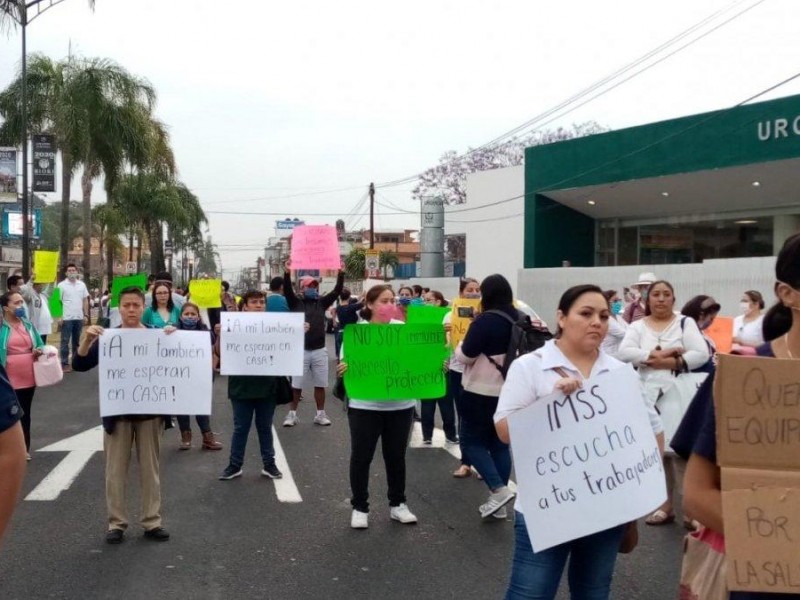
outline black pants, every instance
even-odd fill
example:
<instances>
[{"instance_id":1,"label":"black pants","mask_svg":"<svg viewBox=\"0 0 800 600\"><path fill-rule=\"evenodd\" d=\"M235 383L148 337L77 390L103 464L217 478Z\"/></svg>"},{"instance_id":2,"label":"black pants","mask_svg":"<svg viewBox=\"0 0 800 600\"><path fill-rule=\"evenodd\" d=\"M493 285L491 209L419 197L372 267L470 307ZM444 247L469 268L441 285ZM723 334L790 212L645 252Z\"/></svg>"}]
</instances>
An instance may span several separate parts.
<instances>
[{"instance_id":1,"label":"black pants","mask_svg":"<svg viewBox=\"0 0 800 600\"><path fill-rule=\"evenodd\" d=\"M25 443L27 451L30 452L31 410L32 402L36 387L32 387L28 388L14 389L20 405L23 411L23 415L21 419L21 423L23 430Z\"/></svg>"},{"instance_id":2,"label":"black pants","mask_svg":"<svg viewBox=\"0 0 800 600\"><path fill-rule=\"evenodd\" d=\"M449 394L437 399L424 399L421 403L421 421L423 437L424 440L431 440L435 426L435 412L438 404L442 420L444 433L447 440L453 441L457 438L455 408L453 397Z\"/></svg>"},{"instance_id":3,"label":"black pants","mask_svg":"<svg viewBox=\"0 0 800 600\"><path fill-rule=\"evenodd\" d=\"M349 407L348 418L351 436L350 480L352 495L351 503L354 509L364 513L369 511L368 497L369 475L370 467L379 437L381 441L387 479L389 506L394 507L405 502L405 482L406 474L405 455L412 424L413 408L384 411L367 410Z\"/></svg>"}]
</instances>

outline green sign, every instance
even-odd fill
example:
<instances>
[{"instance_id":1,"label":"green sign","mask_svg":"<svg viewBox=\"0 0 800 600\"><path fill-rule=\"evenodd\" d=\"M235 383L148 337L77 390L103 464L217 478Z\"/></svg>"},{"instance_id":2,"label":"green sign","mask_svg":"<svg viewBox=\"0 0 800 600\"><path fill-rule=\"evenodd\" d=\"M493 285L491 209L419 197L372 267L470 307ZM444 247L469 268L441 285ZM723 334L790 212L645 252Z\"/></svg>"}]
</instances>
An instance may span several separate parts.
<instances>
[{"instance_id":1,"label":"green sign","mask_svg":"<svg viewBox=\"0 0 800 600\"><path fill-rule=\"evenodd\" d=\"M141 289L143 292L147 287L147 274L137 274L135 275L116 277L114 278L112 284L110 306L111 308L118 307L119 303L119 295L122 290L129 287L135 287Z\"/></svg>"},{"instance_id":2,"label":"green sign","mask_svg":"<svg viewBox=\"0 0 800 600\"><path fill-rule=\"evenodd\" d=\"M348 397L363 400L395 400L439 398L446 394L446 378L442 364L449 354L443 327L439 324L363 324L349 325L345 328L343 346L345 355L343 360L348 366L344 379Z\"/></svg>"},{"instance_id":3,"label":"green sign","mask_svg":"<svg viewBox=\"0 0 800 600\"><path fill-rule=\"evenodd\" d=\"M434 324L443 325L444 317L452 310L448 307L440 307L425 305L415 305L413 304L408 306L407 313L407 324Z\"/></svg>"},{"instance_id":4,"label":"green sign","mask_svg":"<svg viewBox=\"0 0 800 600\"><path fill-rule=\"evenodd\" d=\"M48 305L51 315L54 319L57 318L61 318L63 315L63 305L61 299L60 287L55 286L48 300Z\"/></svg>"}]
</instances>

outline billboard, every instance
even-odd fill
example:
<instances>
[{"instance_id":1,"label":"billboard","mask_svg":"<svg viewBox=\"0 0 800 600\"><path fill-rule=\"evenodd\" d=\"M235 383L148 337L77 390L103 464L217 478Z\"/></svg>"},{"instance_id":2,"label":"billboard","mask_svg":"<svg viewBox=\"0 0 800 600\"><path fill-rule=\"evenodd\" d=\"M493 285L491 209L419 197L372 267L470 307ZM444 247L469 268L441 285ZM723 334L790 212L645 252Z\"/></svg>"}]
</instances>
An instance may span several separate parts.
<instances>
[{"instance_id":1,"label":"billboard","mask_svg":"<svg viewBox=\"0 0 800 600\"><path fill-rule=\"evenodd\" d=\"M292 219L288 218L276 221L276 236L281 239L289 237L294 229L296 227L305 225L305 222L296 218Z\"/></svg>"},{"instance_id":2,"label":"billboard","mask_svg":"<svg viewBox=\"0 0 800 600\"><path fill-rule=\"evenodd\" d=\"M21 238L23 234L23 222L21 210L17 206L10 209L3 209L2 232L4 238ZM31 217L31 239L38 239L41 235L41 209L33 209Z\"/></svg>"},{"instance_id":3,"label":"billboard","mask_svg":"<svg viewBox=\"0 0 800 600\"><path fill-rule=\"evenodd\" d=\"M4 148L0 147L0 202L17 202L17 150L14 148Z\"/></svg>"},{"instance_id":4,"label":"billboard","mask_svg":"<svg viewBox=\"0 0 800 600\"><path fill-rule=\"evenodd\" d=\"M56 173L55 165L56 161L56 151L55 136L48 134L37 134L32 136L32 148L33 152L32 169L32 192L55 192L57 187L55 185Z\"/></svg>"}]
</instances>

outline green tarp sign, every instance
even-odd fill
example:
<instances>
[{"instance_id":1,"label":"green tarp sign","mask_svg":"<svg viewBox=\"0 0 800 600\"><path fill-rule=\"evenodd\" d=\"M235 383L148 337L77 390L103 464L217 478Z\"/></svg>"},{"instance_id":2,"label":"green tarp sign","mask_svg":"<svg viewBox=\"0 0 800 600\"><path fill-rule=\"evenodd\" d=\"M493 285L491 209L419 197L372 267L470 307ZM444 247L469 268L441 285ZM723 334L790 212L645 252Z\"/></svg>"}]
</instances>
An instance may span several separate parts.
<instances>
[{"instance_id":1,"label":"green tarp sign","mask_svg":"<svg viewBox=\"0 0 800 600\"><path fill-rule=\"evenodd\" d=\"M111 308L118 307L119 303L119 297L120 291L128 287L136 287L144 291L147 287L147 274L137 274L128 276L115 277L112 282L110 306Z\"/></svg>"},{"instance_id":2,"label":"green tarp sign","mask_svg":"<svg viewBox=\"0 0 800 600\"><path fill-rule=\"evenodd\" d=\"M407 313L407 324L434 324L443 325L444 317L452 310L448 307L442 307L423 305L415 305L413 304L408 306Z\"/></svg>"},{"instance_id":3,"label":"green tarp sign","mask_svg":"<svg viewBox=\"0 0 800 600\"><path fill-rule=\"evenodd\" d=\"M63 306L61 300L60 288L56 287L55 286L48 300L48 305L51 315L54 319L63 317Z\"/></svg>"},{"instance_id":4,"label":"green tarp sign","mask_svg":"<svg viewBox=\"0 0 800 600\"><path fill-rule=\"evenodd\" d=\"M349 366L344 376L346 390L349 397L361 400L394 400L438 398L446 394L446 377L442 364L449 354L443 327L439 324L374 324L348 325L344 332L344 362Z\"/></svg>"}]
</instances>

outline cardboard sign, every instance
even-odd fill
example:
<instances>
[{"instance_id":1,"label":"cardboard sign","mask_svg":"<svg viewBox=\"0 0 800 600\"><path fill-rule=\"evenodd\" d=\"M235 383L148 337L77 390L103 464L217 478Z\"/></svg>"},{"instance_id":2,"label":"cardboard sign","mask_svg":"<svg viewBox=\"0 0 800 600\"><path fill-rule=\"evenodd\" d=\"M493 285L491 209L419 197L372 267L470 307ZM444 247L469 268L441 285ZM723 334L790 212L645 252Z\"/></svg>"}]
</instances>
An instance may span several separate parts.
<instances>
[{"instance_id":1,"label":"cardboard sign","mask_svg":"<svg viewBox=\"0 0 800 600\"><path fill-rule=\"evenodd\" d=\"M731 352L733 344L733 318L727 317L719 317L718 315L710 326L704 331L714 342L718 353L728 354Z\"/></svg>"},{"instance_id":2,"label":"cardboard sign","mask_svg":"<svg viewBox=\"0 0 800 600\"><path fill-rule=\"evenodd\" d=\"M61 299L61 295L60 288L54 287L48 300L48 307L50 311L51 315L54 319L61 318L63 315L63 305Z\"/></svg>"},{"instance_id":3,"label":"cardboard sign","mask_svg":"<svg viewBox=\"0 0 800 600\"><path fill-rule=\"evenodd\" d=\"M303 374L304 342L304 317L303 313L251 312L221 312L220 348L221 358L221 375L294 376Z\"/></svg>"},{"instance_id":4,"label":"cardboard sign","mask_svg":"<svg viewBox=\"0 0 800 600\"><path fill-rule=\"evenodd\" d=\"M340 270L341 262L337 233L335 227L327 225L315 226L303 225L293 229L291 243L291 269L296 270Z\"/></svg>"},{"instance_id":5,"label":"cardboard sign","mask_svg":"<svg viewBox=\"0 0 800 600\"><path fill-rule=\"evenodd\" d=\"M425 305L417 305L413 304L408 306L407 311L407 324L436 324L443 325L444 319L447 314L451 312L450 307L441 307Z\"/></svg>"},{"instance_id":6,"label":"cardboard sign","mask_svg":"<svg viewBox=\"0 0 800 600\"><path fill-rule=\"evenodd\" d=\"M453 301L451 323L450 343L453 348L456 348L466 335L468 329L480 308L480 299L469 299L459 298Z\"/></svg>"},{"instance_id":7,"label":"cardboard sign","mask_svg":"<svg viewBox=\"0 0 800 600\"><path fill-rule=\"evenodd\" d=\"M189 290L190 300L201 308L221 308L222 281L218 279L208 279L206 280L191 280L189 284Z\"/></svg>"},{"instance_id":8,"label":"cardboard sign","mask_svg":"<svg viewBox=\"0 0 800 600\"><path fill-rule=\"evenodd\" d=\"M424 398L438 398L444 396L446 391L446 378L442 365L448 354L444 330L441 324L363 324L349 325L345 328L342 360L349 366L344 376L346 389L350 397L361 400L402 400Z\"/></svg>"},{"instance_id":9,"label":"cardboard sign","mask_svg":"<svg viewBox=\"0 0 800 600\"><path fill-rule=\"evenodd\" d=\"M110 308L118 307L119 303L119 295L122 290L131 287L135 287L145 291L147 288L147 274L137 274L128 276L114 277L112 284L111 291Z\"/></svg>"},{"instance_id":10,"label":"cardboard sign","mask_svg":"<svg viewBox=\"0 0 800 600\"><path fill-rule=\"evenodd\" d=\"M539 399L528 407L511 415L508 419L519 493L517 502L521 503L532 545L536 552L631 521L651 512L666 499L666 484L660 452L650 424L638 377L631 366L607 372L585 382L581 389L568 397L560 393Z\"/></svg>"},{"instance_id":11,"label":"cardboard sign","mask_svg":"<svg viewBox=\"0 0 800 600\"><path fill-rule=\"evenodd\" d=\"M798 361L752 357L720 356L715 385L715 400L717 435L717 455L722 475L722 496L729 588L735 590L781 593L800 593L800 448L800 370Z\"/></svg>"},{"instance_id":12,"label":"cardboard sign","mask_svg":"<svg viewBox=\"0 0 800 600\"><path fill-rule=\"evenodd\" d=\"M210 415L212 398L212 357L211 338L208 332L177 331L168 335L161 329L107 329L99 339L99 373L100 413L102 417L128 414L193 415Z\"/></svg>"},{"instance_id":13,"label":"cardboard sign","mask_svg":"<svg viewBox=\"0 0 800 600\"><path fill-rule=\"evenodd\" d=\"M59 252L51 251L34 251L34 261L35 283L51 283L57 281L57 272L59 257Z\"/></svg>"}]
</instances>

